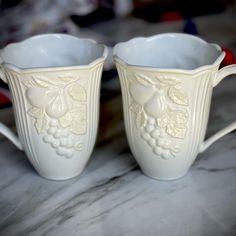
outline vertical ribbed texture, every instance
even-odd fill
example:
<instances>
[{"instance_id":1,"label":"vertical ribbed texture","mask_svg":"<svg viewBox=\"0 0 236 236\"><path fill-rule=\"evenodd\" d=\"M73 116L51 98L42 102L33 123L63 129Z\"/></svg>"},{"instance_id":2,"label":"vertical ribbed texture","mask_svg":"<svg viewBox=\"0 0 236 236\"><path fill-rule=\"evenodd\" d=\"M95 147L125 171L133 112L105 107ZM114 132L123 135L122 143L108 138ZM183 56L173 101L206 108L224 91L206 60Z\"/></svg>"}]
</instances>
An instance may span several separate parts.
<instances>
[{"instance_id":1,"label":"vertical ribbed texture","mask_svg":"<svg viewBox=\"0 0 236 236\"><path fill-rule=\"evenodd\" d=\"M125 122L126 134L128 139L129 145L134 155L137 156L134 139L134 137L132 137L134 132L133 133L132 116L128 113L130 112L129 109L130 102L129 97L129 90L128 92L129 86L129 82L126 75L126 69L121 66L123 65L117 64L117 67L121 84L122 90L122 96L123 110Z\"/></svg>"},{"instance_id":2,"label":"vertical ribbed texture","mask_svg":"<svg viewBox=\"0 0 236 236\"><path fill-rule=\"evenodd\" d=\"M87 107L89 107L89 109L87 112L87 117L89 117L89 121L88 123L89 129L88 140L89 154L91 153L96 139L99 119L99 113L98 115L99 110L100 98L99 94L100 94L101 75L101 71L103 67L102 64L99 64L94 67L91 72L91 81L89 84L90 87L88 89L89 93L89 103Z\"/></svg>"},{"instance_id":3,"label":"vertical ribbed texture","mask_svg":"<svg viewBox=\"0 0 236 236\"><path fill-rule=\"evenodd\" d=\"M211 93L209 93L210 86L211 80L209 72L199 76L195 78L196 82L194 86L193 96L193 102L191 105L191 110L195 112L192 113L192 118L190 122L189 128L190 136L190 140L187 152L186 151L186 156L190 158L198 154L199 145L201 145L201 142L205 133L208 117L209 112L210 100L209 96L211 96Z\"/></svg>"},{"instance_id":4,"label":"vertical ribbed texture","mask_svg":"<svg viewBox=\"0 0 236 236\"><path fill-rule=\"evenodd\" d=\"M26 125L30 123L27 119L27 113L26 115L27 110L25 102L25 96L24 94L25 92L21 84L21 80L20 76L14 73L8 73L9 78L8 81L13 101L15 119L16 119L17 128L19 132L20 139L24 148L24 150L28 151L32 161L36 168L40 165L39 164L34 151L31 141L30 142L31 136L30 125Z\"/></svg>"}]
</instances>

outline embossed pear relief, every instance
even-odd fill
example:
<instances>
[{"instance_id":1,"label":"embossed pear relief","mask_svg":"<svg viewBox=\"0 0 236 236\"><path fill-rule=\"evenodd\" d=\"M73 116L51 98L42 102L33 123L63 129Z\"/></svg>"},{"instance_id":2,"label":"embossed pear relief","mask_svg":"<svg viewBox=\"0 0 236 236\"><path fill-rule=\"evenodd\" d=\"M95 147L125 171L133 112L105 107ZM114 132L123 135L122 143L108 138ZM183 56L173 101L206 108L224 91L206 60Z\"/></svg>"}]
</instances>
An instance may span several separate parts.
<instances>
[{"instance_id":1,"label":"embossed pear relief","mask_svg":"<svg viewBox=\"0 0 236 236\"><path fill-rule=\"evenodd\" d=\"M182 89L180 81L174 77L157 77L153 78L140 74L136 74L129 84L129 92L132 98L133 102L130 106L130 110L135 114L136 126L140 131L142 139L144 139L153 150L154 153L164 159L168 159L175 156L180 150L178 146L174 144L174 139L180 140L185 138L187 130L188 116L187 108L189 104L189 99L187 93Z\"/></svg>"},{"instance_id":2,"label":"embossed pear relief","mask_svg":"<svg viewBox=\"0 0 236 236\"><path fill-rule=\"evenodd\" d=\"M74 152L83 148L83 144L80 142L72 143L72 135L82 135L86 134L87 124L87 96L85 88L78 83L80 78L72 76L67 76L65 77L61 76L56 78L50 79L46 77L32 77L28 80L24 80L23 83L26 87L26 98L31 107L26 113L35 120L34 124L38 134L43 134L43 141L51 145L56 150L57 154L68 158L73 156Z\"/></svg>"}]
</instances>

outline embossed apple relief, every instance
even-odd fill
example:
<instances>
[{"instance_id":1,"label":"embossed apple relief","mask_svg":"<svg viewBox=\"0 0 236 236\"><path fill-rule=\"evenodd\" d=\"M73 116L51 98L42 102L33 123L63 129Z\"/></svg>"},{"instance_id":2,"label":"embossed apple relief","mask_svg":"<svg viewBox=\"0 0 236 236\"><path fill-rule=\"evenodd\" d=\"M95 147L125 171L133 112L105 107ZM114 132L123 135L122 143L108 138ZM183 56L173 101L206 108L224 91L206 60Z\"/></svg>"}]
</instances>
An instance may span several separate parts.
<instances>
[{"instance_id":1,"label":"embossed apple relief","mask_svg":"<svg viewBox=\"0 0 236 236\"><path fill-rule=\"evenodd\" d=\"M27 80L24 80L23 83L26 87L26 97L31 107L27 112L35 121L35 127L38 134L43 134L43 141L51 145L52 148L56 149L57 154L68 158L73 156L74 152L81 150L83 146L81 142L72 143L73 135L79 136L86 134L87 124L86 104L87 100L86 90L77 82L81 79L70 76L62 76L51 80L45 77L32 77Z\"/></svg>"},{"instance_id":2,"label":"embossed apple relief","mask_svg":"<svg viewBox=\"0 0 236 236\"><path fill-rule=\"evenodd\" d=\"M182 88L180 82L177 78L159 77L151 78L141 74L139 74L134 76L129 85L129 92L134 102L130 106L130 110L135 113L135 117L136 127L140 130L142 139L144 139L152 149L154 153L164 159L168 159L176 156L180 149L178 145L175 145L174 138L179 140L184 139L187 131L188 116L187 107L189 104L189 99L187 93Z\"/></svg>"}]
</instances>

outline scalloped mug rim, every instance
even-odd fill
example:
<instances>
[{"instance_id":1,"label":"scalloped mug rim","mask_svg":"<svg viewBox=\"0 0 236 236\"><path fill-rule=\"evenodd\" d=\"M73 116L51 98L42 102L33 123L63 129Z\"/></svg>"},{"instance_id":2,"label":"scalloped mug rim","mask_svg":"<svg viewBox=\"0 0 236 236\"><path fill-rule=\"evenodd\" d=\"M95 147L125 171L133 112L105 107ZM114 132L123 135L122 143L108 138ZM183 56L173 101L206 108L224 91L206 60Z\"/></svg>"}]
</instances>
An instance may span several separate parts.
<instances>
[{"instance_id":1,"label":"scalloped mug rim","mask_svg":"<svg viewBox=\"0 0 236 236\"><path fill-rule=\"evenodd\" d=\"M101 62L105 61L108 55L108 51L107 46L104 45L99 43L92 39L88 38L80 38L69 34L57 33L49 33L47 34L40 34L29 37L23 40L18 42L10 43L0 50L0 66L4 66L15 71L19 73L25 73L54 71L66 70L83 69L87 69L91 68ZM42 67L22 68L17 66L10 63L4 62L4 61L1 57L2 51L3 51L13 46L18 45L24 44L29 41L39 38L43 38L46 37L63 37L72 38L78 40L86 41L102 47L103 51L102 55L98 58L85 65L62 66L54 66Z\"/></svg>"},{"instance_id":2,"label":"scalloped mug rim","mask_svg":"<svg viewBox=\"0 0 236 236\"><path fill-rule=\"evenodd\" d=\"M216 66L220 65L221 61L225 58L225 53L218 44L213 43L209 43L201 38L196 36L183 33L160 33L162 34L158 34L146 37L135 37L123 42L118 43L114 46L113 51L113 55L114 61L115 61L124 66L137 69L143 69L147 70L152 71L168 72L178 73L193 74L200 72L203 70L209 70ZM127 45L135 41L140 40L148 41L167 36L183 36L187 37L192 38L197 41L204 44L211 45L218 51L220 52L219 56L217 57L213 63L206 65L199 66L193 69L189 69L169 68L161 68L153 66L138 65L129 63L122 59L117 54L120 46Z\"/></svg>"}]
</instances>

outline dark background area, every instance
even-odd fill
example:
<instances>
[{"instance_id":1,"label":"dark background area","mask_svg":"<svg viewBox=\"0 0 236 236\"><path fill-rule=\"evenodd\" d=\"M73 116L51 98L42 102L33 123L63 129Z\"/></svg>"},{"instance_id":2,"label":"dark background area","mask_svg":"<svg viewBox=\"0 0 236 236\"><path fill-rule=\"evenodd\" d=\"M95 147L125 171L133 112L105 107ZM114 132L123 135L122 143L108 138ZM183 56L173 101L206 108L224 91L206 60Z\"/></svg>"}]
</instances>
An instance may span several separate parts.
<instances>
[{"instance_id":1,"label":"dark background area","mask_svg":"<svg viewBox=\"0 0 236 236\"><path fill-rule=\"evenodd\" d=\"M149 22L159 22L186 19L198 16L206 15L223 12L227 8L234 6L235 0L125 0L68 0L43 0L39 1L29 0L2 0L0 3L0 12L1 16L0 25L1 34L0 39L0 47L2 47L9 43L21 40L35 34L50 32L66 32L71 33L65 23L69 21L73 22L79 28L91 27L91 26L101 22L112 20L119 17L134 17L143 19Z\"/></svg>"}]
</instances>

